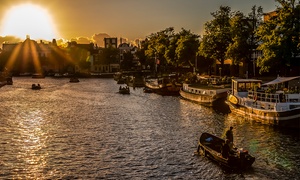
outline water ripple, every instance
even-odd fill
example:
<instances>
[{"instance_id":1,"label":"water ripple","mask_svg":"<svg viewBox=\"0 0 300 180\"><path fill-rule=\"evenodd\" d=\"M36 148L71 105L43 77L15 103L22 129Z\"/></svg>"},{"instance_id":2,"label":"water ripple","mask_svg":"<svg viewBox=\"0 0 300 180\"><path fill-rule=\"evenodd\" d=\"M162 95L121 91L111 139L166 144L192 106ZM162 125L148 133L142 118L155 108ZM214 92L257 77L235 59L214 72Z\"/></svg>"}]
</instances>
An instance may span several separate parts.
<instances>
[{"instance_id":1,"label":"water ripple","mask_svg":"<svg viewBox=\"0 0 300 180\"><path fill-rule=\"evenodd\" d=\"M275 129L271 127L251 122L241 117L221 111L221 108L215 110L184 100L179 97L165 97L154 94L147 94L138 88L132 90L130 95L126 96L117 93L119 86L111 79L83 79L77 84L68 83L68 79L35 79L19 77L14 79L14 86L2 86L0 97L0 113L1 117L0 126L0 167L0 179L7 179L293 179L300 177L299 144L300 133ZM206 158L192 155L197 146L197 141L202 132L210 132L222 137L229 126L234 126L234 135L236 144L248 149L256 158L253 168L240 174L226 171L217 164ZM30 89L32 83L39 83L44 88L36 92Z\"/></svg>"}]
</instances>

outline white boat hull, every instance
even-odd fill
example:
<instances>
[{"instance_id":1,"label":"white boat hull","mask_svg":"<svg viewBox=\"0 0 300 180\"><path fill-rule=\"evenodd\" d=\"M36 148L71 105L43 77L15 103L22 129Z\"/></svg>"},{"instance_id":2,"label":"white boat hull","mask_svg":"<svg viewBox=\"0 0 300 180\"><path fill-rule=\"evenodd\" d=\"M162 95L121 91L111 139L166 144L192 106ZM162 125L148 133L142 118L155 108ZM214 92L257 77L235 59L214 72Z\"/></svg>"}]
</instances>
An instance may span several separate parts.
<instances>
[{"instance_id":1,"label":"white boat hull","mask_svg":"<svg viewBox=\"0 0 300 180\"><path fill-rule=\"evenodd\" d=\"M226 88L217 88L213 87L203 86L203 88L199 87L193 87L188 84L184 84L180 91L180 94L182 98L199 103L210 106L213 106L213 103L218 100L223 98L225 101L225 99L227 96L227 91L230 89Z\"/></svg>"},{"instance_id":2,"label":"white boat hull","mask_svg":"<svg viewBox=\"0 0 300 180\"><path fill-rule=\"evenodd\" d=\"M287 111L281 111L281 112L273 110L269 110L259 109L252 107L242 106L238 104L236 105L228 101L225 102L229 105L229 106L232 113L235 113L245 117L247 119L253 120L260 123L284 127L293 128L300 128L300 107Z\"/></svg>"}]
</instances>

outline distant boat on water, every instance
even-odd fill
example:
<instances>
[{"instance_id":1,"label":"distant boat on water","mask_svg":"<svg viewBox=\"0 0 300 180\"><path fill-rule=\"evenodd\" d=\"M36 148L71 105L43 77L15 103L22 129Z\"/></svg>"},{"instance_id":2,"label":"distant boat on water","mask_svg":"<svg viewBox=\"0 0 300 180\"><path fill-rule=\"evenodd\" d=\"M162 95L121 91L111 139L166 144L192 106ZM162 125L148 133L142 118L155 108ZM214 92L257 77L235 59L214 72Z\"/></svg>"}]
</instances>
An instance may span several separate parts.
<instances>
[{"instance_id":1,"label":"distant boat on water","mask_svg":"<svg viewBox=\"0 0 300 180\"><path fill-rule=\"evenodd\" d=\"M32 78L45 78L45 75L40 73L36 73L32 75Z\"/></svg>"},{"instance_id":2,"label":"distant boat on water","mask_svg":"<svg viewBox=\"0 0 300 180\"><path fill-rule=\"evenodd\" d=\"M32 85L31 89L34 90L40 90L41 88L40 84L35 85L37 84L32 84Z\"/></svg>"},{"instance_id":3,"label":"distant boat on water","mask_svg":"<svg viewBox=\"0 0 300 180\"><path fill-rule=\"evenodd\" d=\"M13 85L13 82L12 77L7 77L6 80L6 85Z\"/></svg>"},{"instance_id":4,"label":"distant boat on water","mask_svg":"<svg viewBox=\"0 0 300 180\"><path fill-rule=\"evenodd\" d=\"M69 81L71 83L76 83L80 82L78 78L76 77L71 77Z\"/></svg>"}]
</instances>

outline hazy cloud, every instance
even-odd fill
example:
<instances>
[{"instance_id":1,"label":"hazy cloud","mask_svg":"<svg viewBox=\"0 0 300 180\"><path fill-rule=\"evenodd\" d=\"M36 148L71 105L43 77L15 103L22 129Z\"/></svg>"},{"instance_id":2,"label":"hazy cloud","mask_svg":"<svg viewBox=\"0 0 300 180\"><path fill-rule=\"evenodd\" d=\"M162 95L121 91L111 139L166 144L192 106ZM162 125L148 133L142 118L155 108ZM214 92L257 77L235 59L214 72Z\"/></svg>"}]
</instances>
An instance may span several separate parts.
<instances>
[{"instance_id":1,"label":"hazy cloud","mask_svg":"<svg viewBox=\"0 0 300 180\"><path fill-rule=\"evenodd\" d=\"M1 44L0 48L2 48L2 44L5 42L10 43L15 43L22 42L22 39L12 36L3 36L5 37L0 36L0 46Z\"/></svg>"},{"instance_id":2,"label":"hazy cloud","mask_svg":"<svg viewBox=\"0 0 300 180\"><path fill-rule=\"evenodd\" d=\"M72 38L71 41L75 41L79 44L91 44L89 43L93 42L93 40L87 37L79 37L75 38Z\"/></svg>"},{"instance_id":3,"label":"hazy cloud","mask_svg":"<svg viewBox=\"0 0 300 180\"><path fill-rule=\"evenodd\" d=\"M67 44L67 43L71 41L75 41L79 44L87 44L92 43L97 44L98 47L104 47L104 38L110 38L111 36L106 33L98 33L96 34L95 34L91 37L75 37L71 39L67 39L59 38L61 39L56 39L57 44L63 46ZM3 36L5 37L0 36L0 48L2 48L2 45L4 42L13 43L23 42L25 40L12 36ZM136 39L133 41L131 41L129 42L129 39L124 37L120 37L122 38L118 38L118 43L129 43L136 46L138 46L141 39ZM47 43L47 42L51 43L51 41L42 40ZM40 40L39 40L34 40L37 41L39 44Z\"/></svg>"},{"instance_id":4,"label":"hazy cloud","mask_svg":"<svg viewBox=\"0 0 300 180\"><path fill-rule=\"evenodd\" d=\"M93 38L94 43L98 45L98 47L104 47L104 38L109 38L110 36L108 34L104 33L97 33L99 34L95 34L92 36L92 40Z\"/></svg>"}]
</instances>

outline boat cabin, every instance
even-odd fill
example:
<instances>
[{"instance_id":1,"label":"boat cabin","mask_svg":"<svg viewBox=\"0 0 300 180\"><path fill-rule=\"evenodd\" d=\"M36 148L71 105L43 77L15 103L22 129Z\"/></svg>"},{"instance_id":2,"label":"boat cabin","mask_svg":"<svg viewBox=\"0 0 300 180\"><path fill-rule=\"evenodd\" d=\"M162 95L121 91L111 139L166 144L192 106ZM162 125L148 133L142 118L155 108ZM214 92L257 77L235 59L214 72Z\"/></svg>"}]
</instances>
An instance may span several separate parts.
<instances>
[{"instance_id":1,"label":"boat cabin","mask_svg":"<svg viewBox=\"0 0 300 180\"><path fill-rule=\"evenodd\" d=\"M261 80L253 79L232 79L232 94L236 96L243 97L247 97L249 91L256 91L261 88L262 81Z\"/></svg>"},{"instance_id":2,"label":"boat cabin","mask_svg":"<svg viewBox=\"0 0 300 180\"><path fill-rule=\"evenodd\" d=\"M232 95L236 96L240 98L247 98L251 99L256 102L257 100L260 101L277 103L284 102L300 102L300 95L298 87L289 86L290 81L295 79L299 79L299 77L278 77L278 78L270 82L264 84L263 85L261 80L253 79L233 79L232 82Z\"/></svg>"}]
</instances>

